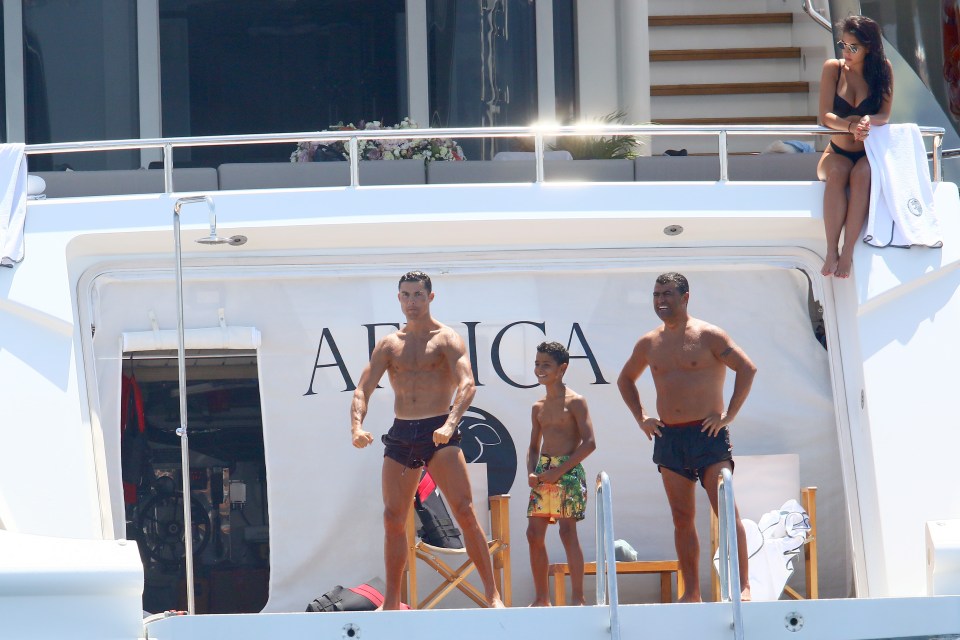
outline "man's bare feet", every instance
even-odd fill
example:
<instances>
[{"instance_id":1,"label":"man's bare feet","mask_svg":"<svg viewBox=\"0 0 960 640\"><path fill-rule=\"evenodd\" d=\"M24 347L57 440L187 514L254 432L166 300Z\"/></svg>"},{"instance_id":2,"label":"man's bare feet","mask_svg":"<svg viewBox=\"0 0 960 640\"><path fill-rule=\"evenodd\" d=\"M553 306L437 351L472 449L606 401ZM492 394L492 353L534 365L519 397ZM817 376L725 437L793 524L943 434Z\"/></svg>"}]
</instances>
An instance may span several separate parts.
<instances>
[{"instance_id":1,"label":"man's bare feet","mask_svg":"<svg viewBox=\"0 0 960 640\"><path fill-rule=\"evenodd\" d=\"M828 277L834 275L838 267L840 257L838 253L834 252L829 252L824 262L824 264L821 270L821 274Z\"/></svg>"},{"instance_id":2,"label":"man's bare feet","mask_svg":"<svg viewBox=\"0 0 960 640\"><path fill-rule=\"evenodd\" d=\"M528 606L533 607L547 607L552 606L549 598L543 599L537 598Z\"/></svg>"},{"instance_id":3,"label":"man's bare feet","mask_svg":"<svg viewBox=\"0 0 960 640\"><path fill-rule=\"evenodd\" d=\"M694 594L684 593L678 600L679 603L698 603L703 602L699 594Z\"/></svg>"}]
</instances>

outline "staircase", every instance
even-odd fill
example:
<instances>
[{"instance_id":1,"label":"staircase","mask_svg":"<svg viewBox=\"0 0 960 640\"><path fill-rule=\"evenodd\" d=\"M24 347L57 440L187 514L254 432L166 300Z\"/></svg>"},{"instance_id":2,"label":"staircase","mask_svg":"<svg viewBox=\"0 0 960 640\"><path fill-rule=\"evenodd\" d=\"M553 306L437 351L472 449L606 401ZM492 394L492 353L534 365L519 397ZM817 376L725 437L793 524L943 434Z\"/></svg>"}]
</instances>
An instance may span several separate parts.
<instances>
[{"instance_id":1,"label":"staircase","mask_svg":"<svg viewBox=\"0 0 960 640\"><path fill-rule=\"evenodd\" d=\"M661 1L651 0L649 22L652 121L661 124L751 124L814 125L817 121L817 82L822 62L828 53L831 36L823 29L797 29L794 21L808 21L807 15L765 10L768 5L777 3L751 1L731 3L712 0ZM690 154L717 154L716 138L680 136L654 138L652 152L661 155L666 149L687 149ZM728 149L733 153L753 153L761 151L776 139L799 139L821 147L813 137L791 136L728 136ZM733 11L755 11L751 13L737 13Z\"/></svg>"}]
</instances>

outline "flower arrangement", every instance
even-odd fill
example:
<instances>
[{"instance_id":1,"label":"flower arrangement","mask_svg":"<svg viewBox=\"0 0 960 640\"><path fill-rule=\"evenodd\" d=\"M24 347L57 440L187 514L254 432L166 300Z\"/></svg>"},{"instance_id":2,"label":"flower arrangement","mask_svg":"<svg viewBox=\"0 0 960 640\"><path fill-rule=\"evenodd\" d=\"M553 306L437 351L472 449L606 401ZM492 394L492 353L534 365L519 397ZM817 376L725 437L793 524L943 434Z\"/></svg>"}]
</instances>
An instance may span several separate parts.
<instances>
[{"instance_id":1,"label":"flower arrangement","mask_svg":"<svg viewBox=\"0 0 960 640\"><path fill-rule=\"evenodd\" d=\"M361 160L383 160L420 159L425 162L466 160L463 150L454 140L437 138L416 139L389 138L391 139L364 139L357 141ZM345 141L336 141L329 143L310 141L300 141L290 156L291 162L336 161L349 160L349 147ZM400 123L393 126L384 126L378 121L366 122L362 120L356 125L340 122L329 127L328 131L382 130L417 129L417 123L406 116Z\"/></svg>"}]
</instances>

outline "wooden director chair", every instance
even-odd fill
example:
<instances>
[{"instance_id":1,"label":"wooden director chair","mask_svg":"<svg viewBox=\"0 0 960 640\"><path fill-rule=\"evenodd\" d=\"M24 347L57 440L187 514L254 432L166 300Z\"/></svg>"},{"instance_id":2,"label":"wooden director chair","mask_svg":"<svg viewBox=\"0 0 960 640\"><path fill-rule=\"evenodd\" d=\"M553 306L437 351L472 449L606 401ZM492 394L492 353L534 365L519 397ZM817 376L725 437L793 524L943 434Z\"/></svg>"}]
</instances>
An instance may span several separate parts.
<instances>
[{"instance_id":1,"label":"wooden director chair","mask_svg":"<svg viewBox=\"0 0 960 640\"><path fill-rule=\"evenodd\" d=\"M816 487L799 487L799 456L794 453L773 455L739 456L735 458L734 485L734 494L742 518L757 519L766 512L777 508L791 498L799 495L801 505L808 515L810 528L803 546L804 588L803 596L789 584L784 587L783 594L797 600L818 598L817 536ZM711 511L711 559L719 546L719 524L717 516ZM720 601L720 582L716 571L712 571L712 592L714 601Z\"/></svg>"},{"instance_id":2,"label":"wooden director chair","mask_svg":"<svg viewBox=\"0 0 960 640\"><path fill-rule=\"evenodd\" d=\"M412 508L408 517L406 531L408 550L406 573L402 598L412 609L431 609L455 589L459 590L481 607L488 607L483 592L465 579L477 569L464 549L449 549L432 546L417 538L417 519ZM473 494L474 508L481 525L488 536L488 551L492 559L495 582L505 607L511 606L511 566L509 520L509 495L488 495L486 467L485 463L471 463L467 465ZM421 601L418 595L418 558L443 578L439 585Z\"/></svg>"}]
</instances>

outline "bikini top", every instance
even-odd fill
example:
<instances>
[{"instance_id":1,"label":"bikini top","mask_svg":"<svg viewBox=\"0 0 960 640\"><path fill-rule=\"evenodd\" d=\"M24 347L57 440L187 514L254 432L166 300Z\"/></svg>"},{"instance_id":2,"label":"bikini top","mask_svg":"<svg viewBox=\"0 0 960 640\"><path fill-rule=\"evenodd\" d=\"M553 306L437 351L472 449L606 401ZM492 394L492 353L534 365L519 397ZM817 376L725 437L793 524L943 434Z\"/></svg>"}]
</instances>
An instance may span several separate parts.
<instances>
[{"instance_id":1,"label":"bikini top","mask_svg":"<svg viewBox=\"0 0 960 640\"><path fill-rule=\"evenodd\" d=\"M833 113L840 118L844 118L853 115L859 116L872 115L879 112L882 100L878 99L872 92L857 105L853 106L836 91L833 106ZM838 73L837 88L838 90L843 69L842 64Z\"/></svg>"}]
</instances>

